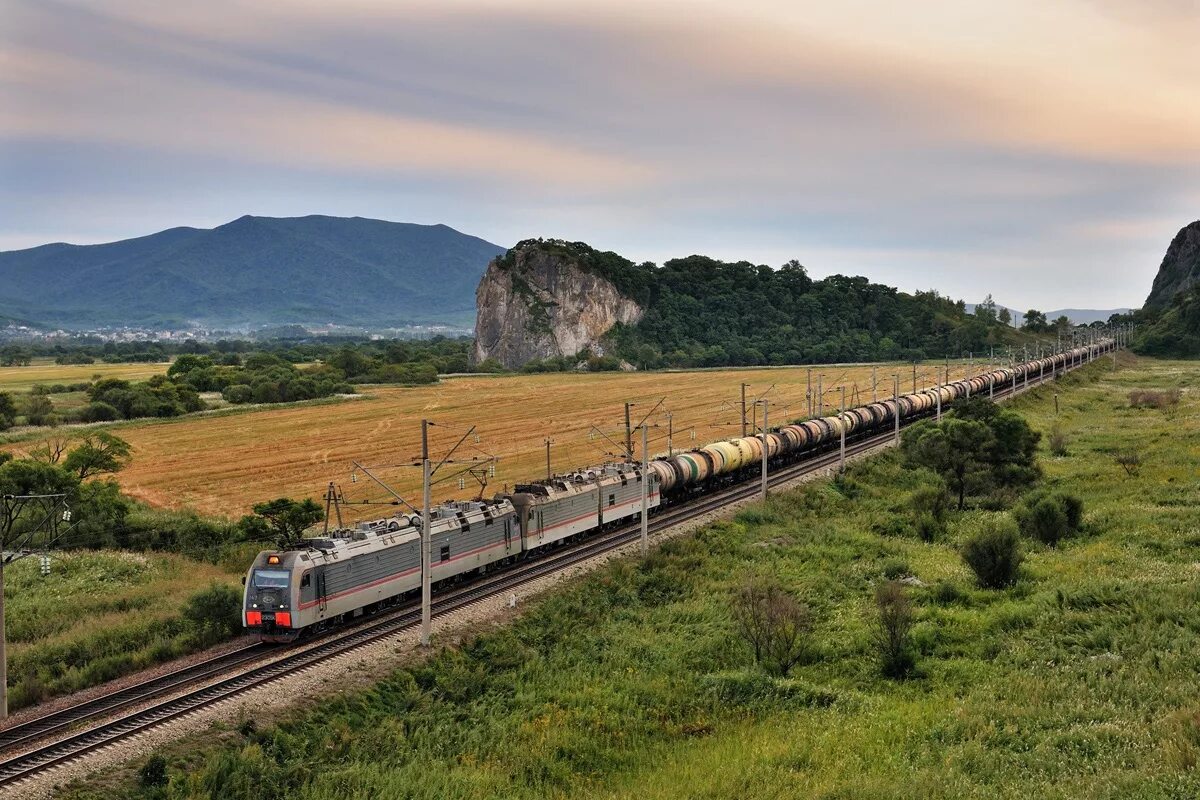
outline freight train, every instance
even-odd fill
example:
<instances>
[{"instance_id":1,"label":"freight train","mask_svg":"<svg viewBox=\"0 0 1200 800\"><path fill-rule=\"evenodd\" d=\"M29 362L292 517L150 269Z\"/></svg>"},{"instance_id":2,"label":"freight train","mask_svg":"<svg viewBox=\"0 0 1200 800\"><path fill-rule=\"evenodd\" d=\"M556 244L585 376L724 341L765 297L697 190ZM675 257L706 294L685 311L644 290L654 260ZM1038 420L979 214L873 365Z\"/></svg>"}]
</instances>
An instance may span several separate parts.
<instances>
[{"instance_id":1,"label":"freight train","mask_svg":"<svg viewBox=\"0 0 1200 800\"><path fill-rule=\"evenodd\" d=\"M531 554L640 517L644 480L649 511L689 495L708 491L760 469L765 447L767 461L795 460L847 437L889 430L897 423L930 415L940 402L943 407L958 399L1003 390L1044 375L1051 375L1113 349L1113 342L1104 342L862 406L834 415L791 423L759 436L736 438L650 461L644 473L641 463L610 463L519 486L488 501L453 501L431 508L431 581L435 584L488 571ZM398 515L304 540L297 548L261 551L246 573L243 612L244 626L264 641L291 642L299 636L400 601L420 589L421 516Z\"/></svg>"}]
</instances>

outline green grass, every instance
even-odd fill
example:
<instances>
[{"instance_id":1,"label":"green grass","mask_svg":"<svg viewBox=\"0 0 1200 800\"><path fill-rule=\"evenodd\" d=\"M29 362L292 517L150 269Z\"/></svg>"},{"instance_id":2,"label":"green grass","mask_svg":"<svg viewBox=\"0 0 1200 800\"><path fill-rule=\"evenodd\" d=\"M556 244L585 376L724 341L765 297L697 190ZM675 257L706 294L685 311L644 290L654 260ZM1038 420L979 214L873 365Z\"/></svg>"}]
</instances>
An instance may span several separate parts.
<instances>
[{"instance_id":1,"label":"green grass","mask_svg":"<svg viewBox=\"0 0 1200 800\"><path fill-rule=\"evenodd\" d=\"M544 598L512 625L438 654L364 692L351 693L272 725L244 725L169 748L171 786L142 791L124 771L69 788L73 798L167 797L276 798L715 798L736 797L903 798L1164 798L1200 796L1200 701L1195 692L1200 659L1200 525L1195 456L1200 439L1200 368L1192 364L1131 360L1116 374L1103 364L1013 403L1041 431L1054 423L1052 393L1060 392L1059 422L1070 436L1067 457L1043 460L1047 483L1082 496L1087 508L1084 534L1053 549L1029 542L1022 579L1007 591L978 589L958 556L957 545L995 512L972 510L952 518L947 537L927 545L910 532L907 496L920 480L891 453L853 467L848 478L793 490L657 549L648 559L619 562ZM762 675L734 631L728 602L745 575L772 572L815 611L815 658L782 680ZM917 610L917 675L901 683L882 678L870 641L873 586L903 566L924 584L908 590ZM1129 389L1183 387L1183 401L1175 412L1128 408ZM1130 478L1112 461L1112 452L1129 446L1144 452L1141 474Z\"/></svg>"},{"instance_id":2,"label":"green grass","mask_svg":"<svg viewBox=\"0 0 1200 800\"><path fill-rule=\"evenodd\" d=\"M215 581L236 585L237 578L214 566L165 553L76 552L53 553L51 575L42 577L36 556L14 562L5 568L6 621L9 661L10 708L16 709L49 697L84 688L190 652L206 643L181 616L179 611L192 593Z\"/></svg>"}]
</instances>

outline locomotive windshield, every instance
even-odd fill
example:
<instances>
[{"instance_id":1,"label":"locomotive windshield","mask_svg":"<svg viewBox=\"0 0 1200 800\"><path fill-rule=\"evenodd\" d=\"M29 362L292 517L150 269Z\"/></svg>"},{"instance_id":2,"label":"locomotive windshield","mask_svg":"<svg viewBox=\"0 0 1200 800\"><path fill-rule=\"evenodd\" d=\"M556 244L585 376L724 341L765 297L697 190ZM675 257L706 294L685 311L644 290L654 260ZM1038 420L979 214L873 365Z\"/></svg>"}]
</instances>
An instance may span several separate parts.
<instances>
[{"instance_id":1,"label":"locomotive windshield","mask_svg":"<svg viewBox=\"0 0 1200 800\"><path fill-rule=\"evenodd\" d=\"M289 584L289 572L281 570L264 570L260 569L255 571L253 581L255 588L287 588Z\"/></svg>"}]
</instances>

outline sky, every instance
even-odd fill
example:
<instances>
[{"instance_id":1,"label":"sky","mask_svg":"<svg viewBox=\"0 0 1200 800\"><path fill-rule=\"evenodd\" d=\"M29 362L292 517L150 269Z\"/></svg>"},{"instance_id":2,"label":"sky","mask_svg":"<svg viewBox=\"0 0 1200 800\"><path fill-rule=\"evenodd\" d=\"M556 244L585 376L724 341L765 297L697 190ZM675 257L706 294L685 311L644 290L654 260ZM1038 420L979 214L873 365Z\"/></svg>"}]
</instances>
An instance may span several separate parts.
<instances>
[{"instance_id":1,"label":"sky","mask_svg":"<svg viewBox=\"0 0 1200 800\"><path fill-rule=\"evenodd\" d=\"M180 225L212 227L246 214L292 216L318 213L448 225L505 246L536 236L584 241L638 261L702 254L775 266L796 258L814 275L858 274L908 290L932 288L972 303L987 295L1016 308L1141 306L1170 238L1200 212L1200 0L861 0L772 2L697 0L437 0L329 0L165 2L158 0L0 0L0 249L117 240Z\"/></svg>"}]
</instances>

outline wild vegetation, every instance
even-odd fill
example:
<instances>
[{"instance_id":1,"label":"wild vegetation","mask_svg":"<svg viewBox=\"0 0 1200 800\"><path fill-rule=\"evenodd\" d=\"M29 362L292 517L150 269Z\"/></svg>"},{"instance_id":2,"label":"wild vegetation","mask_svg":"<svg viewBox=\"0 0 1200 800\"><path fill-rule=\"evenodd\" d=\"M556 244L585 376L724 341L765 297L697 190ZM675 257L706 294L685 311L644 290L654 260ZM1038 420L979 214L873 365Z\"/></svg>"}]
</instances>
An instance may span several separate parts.
<instances>
[{"instance_id":1,"label":"wild vegetation","mask_svg":"<svg viewBox=\"0 0 1200 800\"><path fill-rule=\"evenodd\" d=\"M1131 407L1123 398L1130 389L1181 389L1182 409L1199 410L1197 373L1182 364L1128 361L1113 374L1103 362L1067 379L1056 418L1049 386L1012 405L1040 433L1056 422L1072 434L1070 455L1041 459L1043 489L1079 497L1085 512L1078 533L1052 546L1018 533L1010 512L988 507L1004 488L971 493L962 512L912 497L940 480L894 452L854 466L845 477L786 492L634 561L618 562L542 599L509 627L480 635L407 668L370 690L349 694L275 724L240 724L168 749L122 776L68 789L72 798L176 797L269 798L442 797L651 797L802 796L899 798L1182 797L1200 794L1200 712L1193 689L1200 630L1195 583L1197 502L1192 453L1200 436L1200 415ZM787 671L759 658L736 611L783 593L810 612L802 616L806 655ZM1016 542L1023 557L1012 580L985 587L963 560L964 546L990 530ZM943 508L945 532L926 542L914 526L914 506ZM1144 456L1141 474L1127 477L1107 455L1135 445Z\"/></svg>"},{"instance_id":2,"label":"wild vegetation","mask_svg":"<svg viewBox=\"0 0 1200 800\"><path fill-rule=\"evenodd\" d=\"M5 566L8 621L10 706L15 708L92 685L219 642L241 633L240 592L235 583L254 553L271 540L291 539L322 516L322 509L310 501L298 502L283 498L255 505L252 513L235 522L204 519L192 513L154 511L126 498L108 476L121 470L132 455L128 443L108 431L93 431L74 438L49 439L23 459L0 453L0 495L15 496L63 494L62 502L49 508L39 501L21 505L7 503L0 519L0 551L27 555ZM40 560L30 554L51 551L49 574L42 575Z\"/></svg>"}]
</instances>

